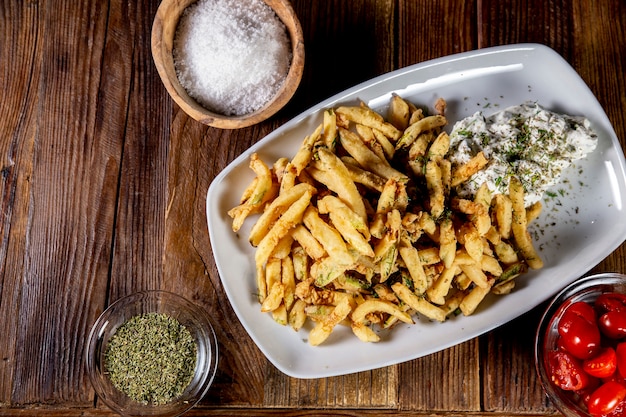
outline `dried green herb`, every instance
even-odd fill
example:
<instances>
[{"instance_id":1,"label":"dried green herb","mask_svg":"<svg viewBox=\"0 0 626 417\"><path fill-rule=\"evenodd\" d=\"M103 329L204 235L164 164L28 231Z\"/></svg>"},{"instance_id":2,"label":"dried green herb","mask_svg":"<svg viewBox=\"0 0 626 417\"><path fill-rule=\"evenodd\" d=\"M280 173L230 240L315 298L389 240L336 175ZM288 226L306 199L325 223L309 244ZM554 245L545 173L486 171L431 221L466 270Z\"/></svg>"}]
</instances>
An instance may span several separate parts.
<instances>
[{"instance_id":1,"label":"dried green herb","mask_svg":"<svg viewBox=\"0 0 626 417\"><path fill-rule=\"evenodd\" d=\"M189 330L176 319L162 313L148 313L135 316L119 327L108 343L105 354L105 368L113 385L133 400L141 403L159 405L164 404L180 396L192 380L196 364L196 345Z\"/></svg>"}]
</instances>

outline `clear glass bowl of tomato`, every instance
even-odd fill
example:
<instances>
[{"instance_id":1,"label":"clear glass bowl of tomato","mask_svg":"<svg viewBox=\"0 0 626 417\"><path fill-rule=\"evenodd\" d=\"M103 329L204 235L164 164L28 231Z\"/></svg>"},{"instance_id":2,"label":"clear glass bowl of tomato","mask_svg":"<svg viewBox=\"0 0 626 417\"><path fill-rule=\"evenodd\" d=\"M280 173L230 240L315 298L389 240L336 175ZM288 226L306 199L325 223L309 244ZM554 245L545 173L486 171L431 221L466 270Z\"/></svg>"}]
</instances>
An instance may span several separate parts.
<instances>
[{"instance_id":1,"label":"clear glass bowl of tomato","mask_svg":"<svg viewBox=\"0 0 626 417\"><path fill-rule=\"evenodd\" d=\"M563 289L549 304L540 321L535 340L535 364L543 389L556 408L567 417L594 417L601 416L614 417L626 415L626 275L615 273L603 273L582 278Z\"/></svg>"}]
</instances>

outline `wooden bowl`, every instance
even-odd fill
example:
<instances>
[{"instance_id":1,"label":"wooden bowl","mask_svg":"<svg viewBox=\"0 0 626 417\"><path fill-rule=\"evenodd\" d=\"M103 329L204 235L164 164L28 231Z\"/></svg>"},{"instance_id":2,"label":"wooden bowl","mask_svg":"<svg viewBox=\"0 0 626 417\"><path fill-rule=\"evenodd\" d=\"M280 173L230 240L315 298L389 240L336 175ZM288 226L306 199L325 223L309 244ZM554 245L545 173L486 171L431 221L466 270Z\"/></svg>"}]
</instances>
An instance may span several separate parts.
<instances>
[{"instance_id":1,"label":"wooden bowl","mask_svg":"<svg viewBox=\"0 0 626 417\"><path fill-rule=\"evenodd\" d=\"M173 55L173 47L176 30L180 17L185 8L197 0L163 0L158 9L153 23L151 43L153 59L159 74L166 89L175 102L189 115L194 119L209 126L225 129L234 129L246 127L262 122L276 113L289 101L294 94L301 80L304 64L304 46L302 30L298 19L289 1L285 0L263 0L273 10L286 27L291 42L292 52L292 59L288 74L282 86L273 98L261 108L251 113L240 116L228 116L209 111L192 98L180 83L175 70Z\"/></svg>"}]
</instances>

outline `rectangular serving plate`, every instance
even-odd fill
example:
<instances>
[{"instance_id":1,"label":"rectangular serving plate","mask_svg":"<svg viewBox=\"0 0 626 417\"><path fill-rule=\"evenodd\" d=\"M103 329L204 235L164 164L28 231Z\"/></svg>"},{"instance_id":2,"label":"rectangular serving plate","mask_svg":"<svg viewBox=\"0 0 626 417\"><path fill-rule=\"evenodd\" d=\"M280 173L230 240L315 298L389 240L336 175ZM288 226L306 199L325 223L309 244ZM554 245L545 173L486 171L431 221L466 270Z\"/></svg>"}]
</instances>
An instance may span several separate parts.
<instances>
[{"instance_id":1,"label":"rectangular serving plate","mask_svg":"<svg viewBox=\"0 0 626 417\"><path fill-rule=\"evenodd\" d=\"M206 211L211 244L221 280L229 300L240 321L258 347L279 370L290 376L300 378L321 378L374 369L407 361L439 351L481 335L527 312L591 269L620 245L626 237L624 210L626 199L626 173L623 150L602 107L576 71L552 49L538 44L518 44L489 48L453 55L414 65L377 77L338 94L311 108L265 137L238 157L215 178L207 193ZM585 159L577 162L565 172L561 183L555 186L544 200L544 212L530 227L546 267L519 277L513 293L503 296L489 295L473 315L453 317L444 323L433 322L416 315L414 325L400 324L390 331L380 331L381 341L377 343L364 343L358 340L346 326L339 326L322 346L312 347L306 342L310 326L298 332L274 322L270 314L261 313L256 295L254 251L246 239L254 219L249 219L239 233L233 233L227 211L238 204L240 196L254 176L248 165L250 155L255 151L268 165L281 157L292 157L308 134L321 122L324 109L363 102L383 114L387 111L389 99L394 92L419 106L432 106L440 96L447 101L448 130L457 121L478 111L488 115L502 109L528 101L537 102L550 110L589 118L599 137L598 148Z\"/></svg>"}]
</instances>

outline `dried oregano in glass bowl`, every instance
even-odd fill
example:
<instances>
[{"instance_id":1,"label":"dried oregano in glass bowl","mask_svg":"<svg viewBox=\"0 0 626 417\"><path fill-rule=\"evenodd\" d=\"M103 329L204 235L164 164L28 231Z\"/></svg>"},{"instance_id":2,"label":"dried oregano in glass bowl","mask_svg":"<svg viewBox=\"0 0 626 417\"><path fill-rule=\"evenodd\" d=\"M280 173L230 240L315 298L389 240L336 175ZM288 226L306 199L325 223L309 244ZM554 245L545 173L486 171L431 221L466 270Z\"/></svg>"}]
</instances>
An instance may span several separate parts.
<instances>
[{"instance_id":1,"label":"dried oregano in glass bowl","mask_svg":"<svg viewBox=\"0 0 626 417\"><path fill-rule=\"evenodd\" d=\"M105 368L110 379L115 387L136 401L147 404L163 405L180 396L192 380L196 364L197 349L190 331L174 318L162 313L148 313L135 316L119 327L109 342L105 354Z\"/></svg>"},{"instance_id":2,"label":"dried oregano in glass bowl","mask_svg":"<svg viewBox=\"0 0 626 417\"><path fill-rule=\"evenodd\" d=\"M89 337L87 349L87 366L90 379L99 398L115 411L124 416L178 416L191 408L207 393L216 372L218 354L216 337L209 319L204 311L194 304L177 295L163 291L146 291L127 296L117 301L104 311L94 325Z\"/></svg>"}]
</instances>

